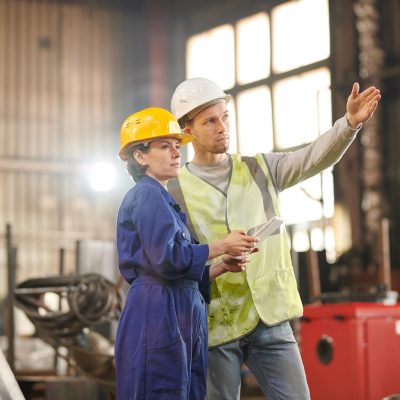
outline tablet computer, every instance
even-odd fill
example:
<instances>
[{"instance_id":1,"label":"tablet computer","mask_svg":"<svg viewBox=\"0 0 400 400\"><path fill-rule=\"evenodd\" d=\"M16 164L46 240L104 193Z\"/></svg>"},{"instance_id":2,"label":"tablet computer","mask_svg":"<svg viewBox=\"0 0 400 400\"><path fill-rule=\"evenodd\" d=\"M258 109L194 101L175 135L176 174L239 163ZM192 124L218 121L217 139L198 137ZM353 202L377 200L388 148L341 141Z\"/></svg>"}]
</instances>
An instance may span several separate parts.
<instances>
[{"instance_id":1,"label":"tablet computer","mask_svg":"<svg viewBox=\"0 0 400 400\"><path fill-rule=\"evenodd\" d=\"M247 233L247 235L256 237L259 239L259 243L264 240L268 237L276 233L280 232L280 228L283 223L282 219L276 216L272 217L267 223L259 225L250 229Z\"/></svg>"},{"instance_id":2,"label":"tablet computer","mask_svg":"<svg viewBox=\"0 0 400 400\"><path fill-rule=\"evenodd\" d=\"M265 223L252 228L248 230L247 235L257 237L259 240L258 244L268 237L272 235L280 232L280 229L283 223L282 219L274 215L269 221ZM238 259L244 259L249 255L242 255L234 258Z\"/></svg>"}]
</instances>

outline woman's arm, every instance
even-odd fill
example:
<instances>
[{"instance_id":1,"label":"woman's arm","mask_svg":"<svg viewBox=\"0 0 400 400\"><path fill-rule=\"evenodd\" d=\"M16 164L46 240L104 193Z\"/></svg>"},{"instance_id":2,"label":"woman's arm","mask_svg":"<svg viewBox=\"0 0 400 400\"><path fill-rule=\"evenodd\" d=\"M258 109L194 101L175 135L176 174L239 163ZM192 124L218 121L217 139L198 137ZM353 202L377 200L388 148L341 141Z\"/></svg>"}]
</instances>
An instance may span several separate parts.
<instances>
[{"instance_id":1,"label":"woman's arm","mask_svg":"<svg viewBox=\"0 0 400 400\"><path fill-rule=\"evenodd\" d=\"M199 281L204 273L204 267L209 255L208 245L192 244L189 235L185 235L170 204L164 197L159 188L143 185L136 194L130 215L131 221L134 227L134 232L140 244L140 248L136 249L135 254L139 253L141 267L146 268L164 279L178 279L185 278Z\"/></svg>"},{"instance_id":2,"label":"woman's arm","mask_svg":"<svg viewBox=\"0 0 400 400\"><path fill-rule=\"evenodd\" d=\"M223 239L214 241L209 244L209 260L219 256L225 254L232 256L240 256L251 252L254 248L258 241L257 237L247 236L244 231L234 230Z\"/></svg>"},{"instance_id":3,"label":"woman's arm","mask_svg":"<svg viewBox=\"0 0 400 400\"><path fill-rule=\"evenodd\" d=\"M241 272L245 271L245 266L250 260L249 256L241 259L237 259L234 257L226 255L223 259L215 264L211 265L209 272L209 280L212 280L226 272Z\"/></svg>"}]
</instances>

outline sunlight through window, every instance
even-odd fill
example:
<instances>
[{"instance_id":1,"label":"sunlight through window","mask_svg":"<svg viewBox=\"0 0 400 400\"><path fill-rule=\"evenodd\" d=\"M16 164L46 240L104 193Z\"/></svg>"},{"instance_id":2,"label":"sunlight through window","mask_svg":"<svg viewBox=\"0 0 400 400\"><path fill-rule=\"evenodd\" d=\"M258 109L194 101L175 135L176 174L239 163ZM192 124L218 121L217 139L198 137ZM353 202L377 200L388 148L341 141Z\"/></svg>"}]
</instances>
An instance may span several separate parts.
<instances>
[{"instance_id":1,"label":"sunlight through window","mask_svg":"<svg viewBox=\"0 0 400 400\"><path fill-rule=\"evenodd\" d=\"M323 132L330 127L332 122L331 113L330 84L330 71L326 68L322 68L310 72L298 75L278 81L273 87L274 104L276 148L280 149L289 148L313 141Z\"/></svg>"},{"instance_id":2,"label":"sunlight through window","mask_svg":"<svg viewBox=\"0 0 400 400\"><path fill-rule=\"evenodd\" d=\"M333 182L332 167L319 174L291 188L287 189L280 194L281 211L286 223L291 225L296 224L300 224L309 221L317 221L324 218L329 219L333 217L334 213L334 197ZM296 207L293 207L294 201L296 198Z\"/></svg>"},{"instance_id":3,"label":"sunlight through window","mask_svg":"<svg viewBox=\"0 0 400 400\"><path fill-rule=\"evenodd\" d=\"M239 152L244 155L253 155L260 152L267 152L273 150L272 120L270 91L267 86L261 86L256 88L243 91L237 96L238 125L238 129L240 133L238 141Z\"/></svg>"},{"instance_id":4,"label":"sunlight through window","mask_svg":"<svg viewBox=\"0 0 400 400\"><path fill-rule=\"evenodd\" d=\"M237 61L238 69L237 74L238 82L241 84L257 81L268 77L270 73L270 35L269 18L266 13L260 13L240 20L237 24Z\"/></svg>"},{"instance_id":5,"label":"sunlight through window","mask_svg":"<svg viewBox=\"0 0 400 400\"><path fill-rule=\"evenodd\" d=\"M280 193L280 201L282 214L287 224L298 224L307 221L315 221L321 219L323 215L322 211L321 192L321 175L317 175L299 184ZM295 206L294 205L294 199L296 199Z\"/></svg>"},{"instance_id":6,"label":"sunlight through window","mask_svg":"<svg viewBox=\"0 0 400 400\"><path fill-rule=\"evenodd\" d=\"M296 227L293 232L292 245L293 250L299 252L304 252L309 250L310 248L310 240L308 232L306 228Z\"/></svg>"},{"instance_id":7,"label":"sunlight through window","mask_svg":"<svg viewBox=\"0 0 400 400\"><path fill-rule=\"evenodd\" d=\"M272 47L273 70L278 73L283 72L321 60L328 58L330 54L329 15L328 0L300 0L288 2L274 8L271 17L273 30L272 35L273 40Z\"/></svg>"},{"instance_id":8,"label":"sunlight through window","mask_svg":"<svg viewBox=\"0 0 400 400\"><path fill-rule=\"evenodd\" d=\"M312 250L316 251L320 251L324 249L324 232L322 228L317 227L312 229L311 228L310 236L311 242L311 246Z\"/></svg>"},{"instance_id":9,"label":"sunlight through window","mask_svg":"<svg viewBox=\"0 0 400 400\"><path fill-rule=\"evenodd\" d=\"M192 37L187 41L186 64L187 78L200 77L205 77L216 82L225 90L233 87L235 83L234 56L234 31L232 25L223 25Z\"/></svg>"}]
</instances>

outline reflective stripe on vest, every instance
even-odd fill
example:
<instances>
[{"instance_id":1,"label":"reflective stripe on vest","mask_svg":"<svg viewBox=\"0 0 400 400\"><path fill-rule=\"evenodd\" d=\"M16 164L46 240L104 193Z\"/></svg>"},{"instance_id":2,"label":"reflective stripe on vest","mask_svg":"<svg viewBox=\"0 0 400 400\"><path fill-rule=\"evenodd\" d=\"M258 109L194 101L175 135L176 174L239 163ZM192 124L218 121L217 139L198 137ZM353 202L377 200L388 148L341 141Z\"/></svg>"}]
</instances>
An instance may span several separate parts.
<instances>
[{"instance_id":1,"label":"reflective stripe on vest","mask_svg":"<svg viewBox=\"0 0 400 400\"><path fill-rule=\"evenodd\" d=\"M259 245L259 252L252 255L244 273L226 273L218 277L213 281L211 293L212 299L209 309L209 343L210 347L237 339L254 330L260 318L270 326L300 316L303 311L290 257L289 241L285 229L281 233L273 235ZM195 176L184 165L179 176L179 184L176 180L170 182L169 190L185 212L190 218L189 227L201 243L207 243L225 237L231 230L240 229L246 231L252 227L263 223L275 215L280 215L277 193L267 165L262 155L258 153L257 157L242 157L238 155L232 155L232 173L228 188L227 195Z\"/></svg>"}]
</instances>

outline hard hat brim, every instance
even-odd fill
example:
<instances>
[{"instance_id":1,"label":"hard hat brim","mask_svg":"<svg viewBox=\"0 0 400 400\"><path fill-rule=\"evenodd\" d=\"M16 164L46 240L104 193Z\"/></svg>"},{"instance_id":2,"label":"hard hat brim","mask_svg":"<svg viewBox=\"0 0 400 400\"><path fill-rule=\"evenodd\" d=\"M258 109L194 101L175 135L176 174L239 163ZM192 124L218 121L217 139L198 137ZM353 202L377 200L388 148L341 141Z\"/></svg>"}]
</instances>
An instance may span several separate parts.
<instances>
[{"instance_id":1,"label":"hard hat brim","mask_svg":"<svg viewBox=\"0 0 400 400\"><path fill-rule=\"evenodd\" d=\"M196 136L191 134L185 133L179 133L173 134L169 133L167 134L158 136L150 139L133 141L126 144L119 152L119 158L124 161L126 161L129 157L127 153L128 148L132 146L133 145L137 145L143 143L150 143L154 141L156 141L163 138L174 138L178 139L181 145L185 145L195 140Z\"/></svg>"},{"instance_id":2,"label":"hard hat brim","mask_svg":"<svg viewBox=\"0 0 400 400\"><path fill-rule=\"evenodd\" d=\"M207 108L218 103L225 101L226 105L231 99L231 95L226 95L226 96L211 100L197 107L186 114L187 117L191 120L198 114Z\"/></svg>"}]
</instances>

